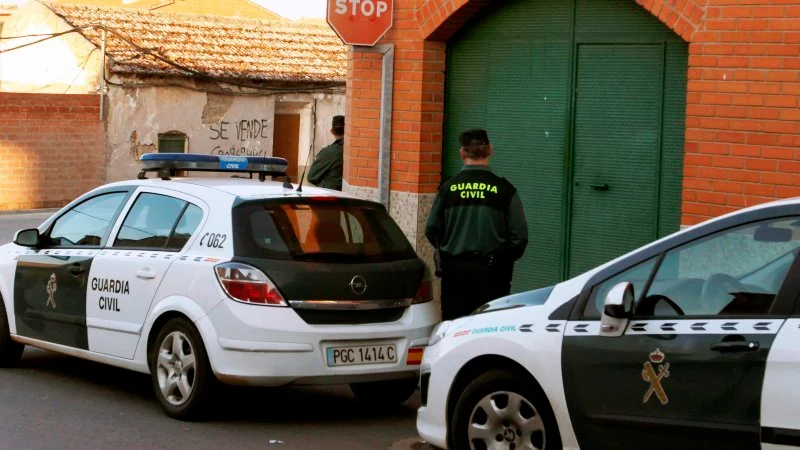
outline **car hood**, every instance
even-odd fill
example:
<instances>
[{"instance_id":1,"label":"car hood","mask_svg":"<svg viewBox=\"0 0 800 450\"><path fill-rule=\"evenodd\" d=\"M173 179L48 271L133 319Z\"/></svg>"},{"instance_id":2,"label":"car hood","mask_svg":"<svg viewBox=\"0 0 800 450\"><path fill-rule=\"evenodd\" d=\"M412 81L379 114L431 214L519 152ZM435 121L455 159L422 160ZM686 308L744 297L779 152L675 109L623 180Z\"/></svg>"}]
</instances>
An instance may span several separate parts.
<instances>
[{"instance_id":1,"label":"car hood","mask_svg":"<svg viewBox=\"0 0 800 450\"><path fill-rule=\"evenodd\" d=\"M511 295L486 303L473 312L472 316L511 309L532 306L539 306L544 305L555 287L555 285Z\"/></svg>"}]
</instances>

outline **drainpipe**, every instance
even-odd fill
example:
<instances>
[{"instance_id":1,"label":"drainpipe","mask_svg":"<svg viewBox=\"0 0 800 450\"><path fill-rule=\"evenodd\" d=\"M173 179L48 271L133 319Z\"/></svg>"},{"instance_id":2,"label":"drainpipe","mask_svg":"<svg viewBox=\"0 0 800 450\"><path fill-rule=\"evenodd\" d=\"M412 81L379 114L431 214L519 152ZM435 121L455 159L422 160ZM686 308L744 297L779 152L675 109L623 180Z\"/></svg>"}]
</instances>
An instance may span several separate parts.
<instances>
[{"instance_id":1,"label":"drainpipe","mask_svg":"<svg viewBox=\"0 0 800 450\"><path fill-rule=\"evenodd\" d=\"M394 43L390 44L382 44L371 47L354 46L354 51L364 52L381 53L383 57L382 64L380 130L378 185L378 201L389 209L390 188L391 136L393 85L394 63Z\"/></svg>"},{"instance_id":2,"label":"drainpipe","mask_svg":"<svg viewBox=\"0 0 800 450\"><path fill-rule=\"evenodd\" d=\"M101 56L102 56L101 72L100 87L100 121L104 120L105 95L106 85L105 81L106 75L106 43L107 33L106 28L103 24L102 31Z\"/></svg>"}]
</instances>

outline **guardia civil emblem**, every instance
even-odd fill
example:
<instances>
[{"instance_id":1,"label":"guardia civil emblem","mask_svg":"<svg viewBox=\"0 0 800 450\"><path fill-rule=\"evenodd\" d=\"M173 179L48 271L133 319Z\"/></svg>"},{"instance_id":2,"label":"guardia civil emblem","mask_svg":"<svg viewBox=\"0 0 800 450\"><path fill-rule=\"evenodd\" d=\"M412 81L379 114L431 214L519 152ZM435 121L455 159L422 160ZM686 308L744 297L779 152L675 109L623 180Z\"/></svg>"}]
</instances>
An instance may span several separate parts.
<instances>
[{"instance_id":1,"label":"guardia civil emblem","mask_svg":"<svg viewBox=\"0 0 800 450\"><path fill-rule=\"evenodd\" d=\"M51 274L51 275L47 284L46 291L48 295L46 306L51 306L54 310L56 307L55 294L57 289L57 285L55 273Z\"/></svg>"},{"instance_id":2,"label":"guardia civil emblem","mask_svg":"<svg viewBox=\"0 0 800 450\"><path fill-rule=\"evenodd\" d=\"M649 386L643 398L643 403L647 403L654 393L662 405L666 405L669 401L668 397L661 383L663 378L667 378L670 374L669 369L669 363L665 362L665 354L658 349L649 354L649 361L644 362L644 367L642 371L642 377L644 381L649 382Z\"/></svg>"}]
</instances>

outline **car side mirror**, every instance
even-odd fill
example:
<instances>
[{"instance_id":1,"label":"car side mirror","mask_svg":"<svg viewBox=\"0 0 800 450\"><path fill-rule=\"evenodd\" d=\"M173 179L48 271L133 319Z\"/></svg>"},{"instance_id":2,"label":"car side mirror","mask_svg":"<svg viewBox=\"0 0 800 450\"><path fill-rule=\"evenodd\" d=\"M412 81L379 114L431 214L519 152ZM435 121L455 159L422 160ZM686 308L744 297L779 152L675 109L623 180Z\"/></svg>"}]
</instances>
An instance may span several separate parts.
<instances>
[{"instance_id":1,"label":"car side mirror","mask_svg":"<svg viewBox=\"0 0 800 450\"><path fill-rule=\"evenodd\" d=\"M605 336L616 337L622 335L632 314L634 299L634 288L632 283L626 282L622 282L615 285L607 294L604 303L604 309L601 320L601 326L600 335Z\"/></svg>"},{"instance_id":2,"label":"car side mirror","mask_svg":"<svg viewBox=\"0 0 800 450\"><path fill-rule=\"evenodd\" d=\"M40 242L40 237L39 230L34 228L35 229L26 229L18 231L16 233L13 241L16 245L35 248L39 246Z\"/></svg>"}]
</instances>

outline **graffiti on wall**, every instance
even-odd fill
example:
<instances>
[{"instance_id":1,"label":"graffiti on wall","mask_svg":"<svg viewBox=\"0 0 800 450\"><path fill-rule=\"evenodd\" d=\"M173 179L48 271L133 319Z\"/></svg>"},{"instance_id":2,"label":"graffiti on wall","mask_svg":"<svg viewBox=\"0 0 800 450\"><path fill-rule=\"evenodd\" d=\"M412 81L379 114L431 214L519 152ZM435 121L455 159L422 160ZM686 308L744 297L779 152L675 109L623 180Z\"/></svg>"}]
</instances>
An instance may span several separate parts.
<instances>
[{"instance_id":1,"label":"graffiti on wall","mask_svg":"<svg viewBox=\"0 0 800 450\"><path fill-rule=\"evenodd\" d=\"M219 155L250 156L269 156L263 139L269 138L269 119L254 119L231 121L222 120L214 124L210 125L211 139L214 145L210 154Z\"/></svg>"}]
</instances>

